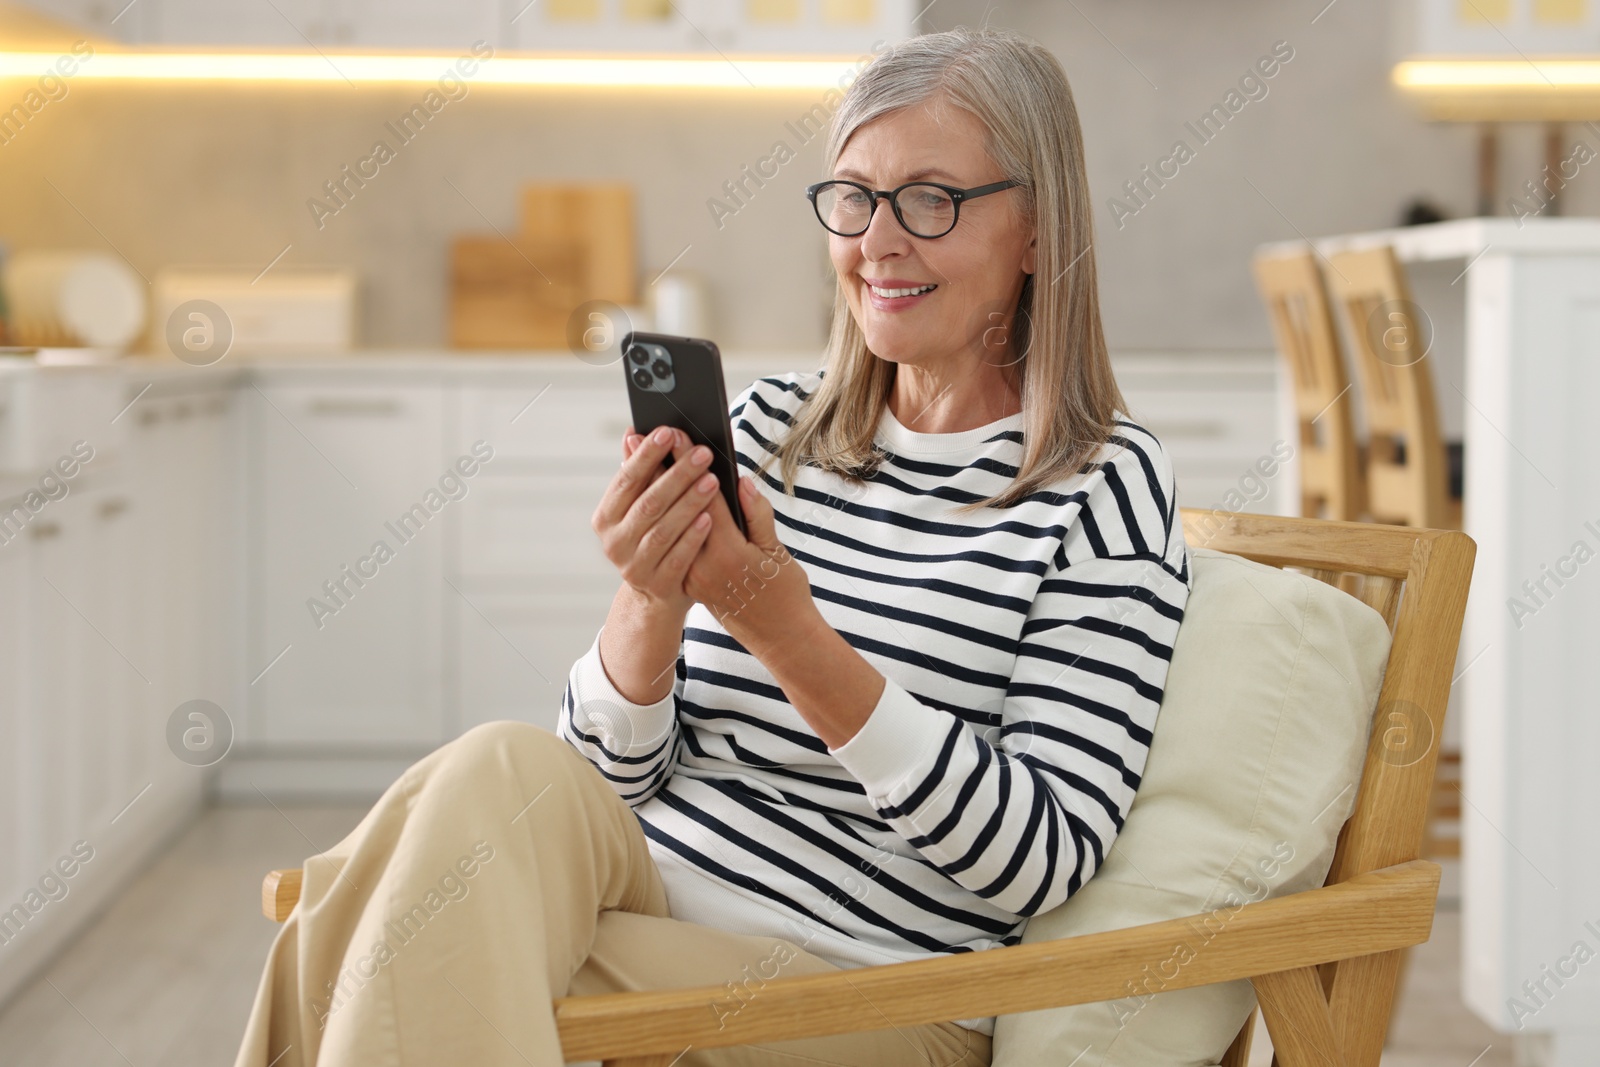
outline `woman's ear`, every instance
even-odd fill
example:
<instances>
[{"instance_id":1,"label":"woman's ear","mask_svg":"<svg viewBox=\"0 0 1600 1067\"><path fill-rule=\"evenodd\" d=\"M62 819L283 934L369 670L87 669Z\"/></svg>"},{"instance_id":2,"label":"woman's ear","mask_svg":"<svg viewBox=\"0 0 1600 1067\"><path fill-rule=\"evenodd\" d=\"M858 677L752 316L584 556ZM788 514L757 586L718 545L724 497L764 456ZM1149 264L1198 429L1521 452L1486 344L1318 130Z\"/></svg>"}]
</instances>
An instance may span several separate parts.
<instances>
[{"instance_id":1,"label":"woman's ear","mask_svg":"<svg viewBox=\"0 0 1600 1067\"><path fill-rule=\"evenodd\" d=\"M1036 274L1037 236L1031 237L1028 245L1024 251L1021 264L1021 268L1024 273L1031 275Z\"/></svg>"}]
</instances>

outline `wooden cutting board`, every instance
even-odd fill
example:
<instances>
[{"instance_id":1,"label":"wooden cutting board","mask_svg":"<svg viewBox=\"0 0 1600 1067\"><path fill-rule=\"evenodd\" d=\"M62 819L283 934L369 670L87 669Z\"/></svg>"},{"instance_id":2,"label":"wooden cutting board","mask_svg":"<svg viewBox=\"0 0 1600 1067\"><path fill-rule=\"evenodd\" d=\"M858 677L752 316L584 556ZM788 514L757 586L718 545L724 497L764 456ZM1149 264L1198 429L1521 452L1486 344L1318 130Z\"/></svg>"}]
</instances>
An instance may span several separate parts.
<instances>
[{"instance_id":1,"label":"wooden cutting board","mask_svg":"<svg viewBox=\"0 0 1600 1067\"><path fill-rule=\"evenodd\" d=\"M579 243L587 252L587 263L581 285L584 300L607 300L626 307L637 303L638 291L634 192L630 185L615 183L537 183L523 186L520 197L520 234L529 240Z\"/></svg>"},{"instance_id":2,"label":"wooden cutting board","mask_svg":"<svg viewBox=\"0 0 1600 1067\"><path fill-rule=\"evenodd\" d=\"M577 242L503 238L497 234L460 236L453 241L451 256L450 344L456 348L567 349L567 323L574 309L583 302L589 263L585 247Z\"/></svg>"}]
</instances>

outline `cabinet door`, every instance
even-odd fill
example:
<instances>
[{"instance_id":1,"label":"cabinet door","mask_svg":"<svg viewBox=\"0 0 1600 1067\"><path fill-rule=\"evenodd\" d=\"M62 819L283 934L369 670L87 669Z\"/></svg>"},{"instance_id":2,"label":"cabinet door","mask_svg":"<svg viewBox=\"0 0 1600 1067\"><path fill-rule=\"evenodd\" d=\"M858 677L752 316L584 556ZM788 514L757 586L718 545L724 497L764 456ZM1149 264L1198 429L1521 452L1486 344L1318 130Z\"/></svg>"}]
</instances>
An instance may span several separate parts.
<instances>
[{"instance_id":1,"label":"cabinet door","mask_svg":"<svg viewBox=\"0 0 1600 1067\"><path fill-rule=\"evenodd\" d=\"M158 14L151 21L151 34L162 43L177 44L273 46L304 50L306 46L421 49L449 53L464 52L477 40L496 44L499 0L468 0L446 4L435 0L266 0L141 0ZM74 0L89 5L95 0Z\"/></svg>"},{"instance_id":2,"label":"cabinet door","mask_svg":"<svg viewBox=\"0 0 1600 1067\"><path fill-rule=\"evenodd\" d=\"M611 591L601 588L579 593L564 593L468 590L466 585L454 600L460 718L458 732L485 722L507 719L532 723L554 732L562 696L572 664L589 648L606 617Z\"/></svg>"},{"instance_id":3,"label":"cabinet door","mask_svg":"<svg viewBox=\"0 0 1600 1067\"><path fill-rule=\"evenodd\" d=\"M109 671L103 655L114 656L99 640L82 611L91 599L92 575L83 565L88 559L87 493L77 492L46 506L26 527L32 550L30 646L36 669L23 730L22 748L29 756L24 772L31 811L38 816L25 824L25 869L40 869L91 822L85 784L99 773L103 736L89 712Z\"/></svg>"},{"instance_id":4,"label":"cabinet door","mask_svg":"<svg viewBox=\"0 0 1600 1067\"><path fill-rule=\"evenodd\" d=\"M152 6L149 2L131 3L127 0L25 0L25 6L71 25L97 37L108 38L126 43L139 43L149 38L147 24Z\"/></svg>"},{"instance_id":5,"label":"cabinet door","mask_svg":"<svg viewBox=\"0 0 1600 1067\"><path fill-rule=\"evenodd\" d=\"M148 654L153 621L144 614L140 593L175 575L171 570L152 575L139 554L133 518L133 496L120 471L115 478L85 488L69 543L75 547L74 569L84 576L76 606L81 615L78 640L85 645L84 660L88 666L77 714L82 716L80 762L84 770L83 809L96 826L106 826L165 767L153 760L164 742L163 725L153 718L158 686Z\"/></svg>"},{"instance_id":6,"label":"cabinet door","mask_svg":"<svg viewBox=\"0 0 1600 1067\"><path fill-rule=\"evenodd\" d=\"M30 792L23 744L28 693L33 673L33 657L28 654L33 615L29 576L31 539L24 533L0 545L0 639L0 895L6 902L18 899L24 882L33 877L25 850L24 825L38 794ZM0 501L0 514L5 514L11 501Z\"/></svg>"},{"instance_id":7,"label":"cabinet door","mask_svg":"<svg viewBox=\"0 0 1600 1067\"><path fill-rule=\"evenodd\" d=\"M121 576L120 587L131 592L144 625L130 640L139 651L130 654L150 678L149 699L135 716L141 724L131 760L144 777L135 786L181 769L166 750L165 721L180 704L200 698L216 703L235 727L243 716L240 688L243 605L240 480L230 416L230 394L220 388L145 398L128 413L131 486L125 507L110 499L99 511L114 523L125 511L138 561Z\"/></svg>"},{"instance_id":8,"label":"cabinet door","mask_svg":"<svg viewBox=\"0 0 1600 1067\"><path fill-rule=\"evenodd\" d=\"M512 473L484 474L461 515L459 549L453 561L455 570L452 624L457 680L458 730L501 718L528 721L553 729L561 695L573 662L586 651L603 622L620 578L601 552L588 522L605 480L596 474L540 472L504 468Z\"/></svg>"},{"instance_id":9,"label":"cabinet door","mask_svg":"<svg viewBox=\"0 0 1600 1067\"><path fill-rule=\"evenodd\" d=\"M327 0L204 0L141 0L141 5L152 4L151 14L146 17L151 41L166 44L225 46L241 45L305 49L308 45L327 46L349 43L339 39L337 13Z\"/></svg>"},{"instance_id":10,"label":"cabinet door","mask_svg":"<svg viewBox=\"0 0 1600 1067\"><path fill-rule=\"evenodd\" d=\"M352 44L364 47L392 47L467 54L474 43L481 41L495 46L499 32L500 0L458 0L452 3L441 3L436 0L344 0L338 5L341 19ZM520 0L506 18L514 16L526 0Z\"/></svg>"},{"instance_id":11,"label":"cabinet door","mask_svg":"<svg viewBox=\"0 0 1600 1067\"><path fill-rule=\"evenodd\" d=\"M462 390L456 434L458 443L481 438L495 443L495 460L482 469L461 509L449 562L455 591L449 591L455 730L498 719L524 720L553 730L570 667L589 647L604 620L620 578L603 555L589 523L592 513L620 458L619 437L628 423L624 391L575 388L566 383L551 384L549 397L538 392L546 383L520 382L499 387L475 386Z\"/></svg>"},{"instance_id":12,"label":"cabinet door","mask_svg":"<svg viewBox=\"0 0 1600 1067\"><path fill-rule=\"evenodd\" d=\"M445 465L442 457L439 386L312 385L289 376L265 375L243 398L249 410L251 489L249 529L252 616L246 666L249 711L241 733L254 743L316 745L327 751L345 745L414 747L441 740L441 546L452 502L437 489Z\"/></svg>"}]
</instances>

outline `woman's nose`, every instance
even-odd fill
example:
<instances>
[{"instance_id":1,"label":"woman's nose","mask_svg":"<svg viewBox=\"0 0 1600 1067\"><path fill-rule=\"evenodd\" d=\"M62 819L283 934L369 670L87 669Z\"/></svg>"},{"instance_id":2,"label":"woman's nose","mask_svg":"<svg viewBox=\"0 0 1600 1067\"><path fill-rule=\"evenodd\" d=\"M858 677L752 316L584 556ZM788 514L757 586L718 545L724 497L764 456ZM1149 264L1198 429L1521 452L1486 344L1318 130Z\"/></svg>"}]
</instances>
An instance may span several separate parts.
<instances>
[{"instance_id":1,"label":"woman's nose","mask_svg":"<svg viewBox=\"0 0 1600 1067\"><path fill-rule=\"evenodd\" d=\"M863 256L870 260L880 259L890 254L908 250L910 238L895 216L890 201L880 199L870 219L868 228L861 236L861 251Z\"/></svg>"}]
</instances>

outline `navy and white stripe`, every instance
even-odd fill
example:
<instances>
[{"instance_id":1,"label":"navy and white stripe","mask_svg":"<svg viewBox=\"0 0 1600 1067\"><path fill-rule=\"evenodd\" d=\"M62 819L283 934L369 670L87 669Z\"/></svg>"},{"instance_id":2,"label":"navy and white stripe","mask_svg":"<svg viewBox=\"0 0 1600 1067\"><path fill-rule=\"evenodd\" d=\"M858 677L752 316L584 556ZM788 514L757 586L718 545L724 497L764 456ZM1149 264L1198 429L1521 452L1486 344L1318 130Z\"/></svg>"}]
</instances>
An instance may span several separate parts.
<instances>
[{"instance_id":1,"label":"navy and white stripe","mask_svg":"<svg viewBox=\"0 0 1600 1067\"><path fill-rule=\"evenodd\" d=\"M999 492L1013 479L1023 450L1020 414L960 434L913 434L885 411L877 439L885 460L863 486L803 465L792 497L784 494L776 465L757 480L775 508L779 535L804 570L826 621L888 679L883 696L855 738L830 751L796 712L768 672L698 604L688 616L672 694L652 706L631 704L609 684L595 646L572 667L558 731L597 767L639 816L666 887L673 917L735 931L783 937L844 967L883 963L1018 943L1027 917L1060 904L1093 876L1122 825L1141 778L1190 581L1170 463L1153 435L1122 419L1115 438L1082 471L1010 507L957 515L952 506ZM732 415L739 464L752 473L822 380L820 371L761 378L735 400ZM990 1019L964 1022L992 1033Z\"/></svg>"}]
</instances>

